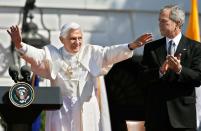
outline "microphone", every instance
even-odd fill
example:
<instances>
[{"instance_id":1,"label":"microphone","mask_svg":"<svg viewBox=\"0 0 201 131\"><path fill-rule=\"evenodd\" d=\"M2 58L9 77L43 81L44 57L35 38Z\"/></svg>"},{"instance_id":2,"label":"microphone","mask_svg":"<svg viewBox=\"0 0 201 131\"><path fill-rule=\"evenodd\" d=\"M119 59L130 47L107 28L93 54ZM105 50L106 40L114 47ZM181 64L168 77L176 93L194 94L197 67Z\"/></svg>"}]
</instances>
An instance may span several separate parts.
<instances>
[{"instance_id":1,"label":"microphone","mask_svg":"<svg viewBox=\"0 0 201 131\"><path fill-rule=\"evenodd\" d=\"M31 68L29 66L25 65L21 67L20 71L23 78L22 81L27 82L29 84L31 84Z\"/></svg>"},{"instance_id":2,"label":"microphone","mask_svg":"<svg viewBox=\"0 0 201 131\"><path fill-rule=\"evenodd\" d=\"M9 75L11 76L12 80L14 80L15 83L17 83L19 74L19 68L17 66L13 65L9 67Z\"/></svg>"}]
</instances>

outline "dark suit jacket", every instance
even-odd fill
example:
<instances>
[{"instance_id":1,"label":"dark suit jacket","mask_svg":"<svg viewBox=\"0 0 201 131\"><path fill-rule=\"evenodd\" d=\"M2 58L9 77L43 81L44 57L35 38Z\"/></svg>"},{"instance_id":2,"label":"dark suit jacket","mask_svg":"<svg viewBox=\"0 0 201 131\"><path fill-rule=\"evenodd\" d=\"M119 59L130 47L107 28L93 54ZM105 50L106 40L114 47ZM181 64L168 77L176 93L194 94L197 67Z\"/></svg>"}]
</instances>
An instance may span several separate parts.
<instances>
[{"instance_id":1,"label":"dark suit jacket","mask_svg":"<svg viewBox=\"0 0 201 131\"><path fill-rule=\"evenodd\" d=\"M171 126L175 128L196 128L196 112L195 105L196 101L195 96L195 87L200 86L201 74L201 45L197 42L190 39L182 35L182 37L177 48L175 55L179 53L182 53L181 60L182 70L180 76L172 71L168 71L166 74L159 78L159 69L165 60L167 54L166 47L166 39L164 38L157 40L145 45L143 57L142 64L146 66L146 70L143 71L141 80L146 88L146 102L145 100L146 106L146 116L145 120L146 122L145 126L150 127L148 126L155 127L162 127Z\"/></svg>"}]
</instances>

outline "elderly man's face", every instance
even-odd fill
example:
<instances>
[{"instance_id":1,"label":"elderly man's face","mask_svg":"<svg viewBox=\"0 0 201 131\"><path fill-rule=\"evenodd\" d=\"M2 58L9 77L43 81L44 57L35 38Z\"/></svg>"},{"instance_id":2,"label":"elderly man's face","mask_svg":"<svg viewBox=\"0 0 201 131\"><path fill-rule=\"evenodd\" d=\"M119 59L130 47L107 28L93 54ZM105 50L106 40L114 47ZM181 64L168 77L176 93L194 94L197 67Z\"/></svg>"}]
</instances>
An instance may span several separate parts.
<instances>
[{"instance_id":1,"label":"elderly man's face","mask_svg":"<svg viewBox=\"0 0 201 131\"><path fill-rule=\"evenodd\" d=\"M82 33L80 29L72 29L68 32L70 33L65 37L67 38L61 38L61 42L63 43L66 50L70 53L75 53L79 52L80 49L82 45L83 41L82 36L83 38Z\"/></svg>"},{"instance_id":2,"label":"elderly man's face","mask_svg":"<svg viewBox=\"0 0 201 131\"><path fill-rule=\"evenodd\" d=\"M174 37L175 32L176 30L177 24L169 18L170 12L170 10L164 10L159 16L159 25L160 31L162 36L166 36L170 38Z\"/></svg>"}]
</instances>

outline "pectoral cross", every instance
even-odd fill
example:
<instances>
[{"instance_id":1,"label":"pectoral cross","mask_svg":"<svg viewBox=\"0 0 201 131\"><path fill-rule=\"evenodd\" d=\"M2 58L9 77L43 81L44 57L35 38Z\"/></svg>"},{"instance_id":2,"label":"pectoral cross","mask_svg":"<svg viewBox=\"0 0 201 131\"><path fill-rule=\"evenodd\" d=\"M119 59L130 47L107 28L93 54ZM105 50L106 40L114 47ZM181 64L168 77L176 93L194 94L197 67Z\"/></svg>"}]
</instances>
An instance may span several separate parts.
<instances>
[{"instance_id":1,"label":"pectoral cross","mask_svg":"<svg viewBox=\"0 0 201 131\"><path fill-rule=\"evenodd\" d=\"M67 76L71 79L73 74L72 66L69 65L66 70L65 72Z\"/></svg>"}]
</instances>

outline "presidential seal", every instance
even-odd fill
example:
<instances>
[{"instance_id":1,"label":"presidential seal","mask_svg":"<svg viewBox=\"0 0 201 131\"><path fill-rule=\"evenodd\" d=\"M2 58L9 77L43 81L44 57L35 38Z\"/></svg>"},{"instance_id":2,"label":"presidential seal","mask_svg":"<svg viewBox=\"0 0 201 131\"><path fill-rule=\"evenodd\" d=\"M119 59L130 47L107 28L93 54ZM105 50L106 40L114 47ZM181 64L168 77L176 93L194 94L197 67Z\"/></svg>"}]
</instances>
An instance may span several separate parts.
<instances>
[{"instance_id":1,"label":"presidential seal","mask_svg":"<svg viewBox=\"0 0 201 131\"><path fill-rule=\"evenodd\" d=\"M23 108L28 106L33 102L34 98L34 89L27 83L23 82L19 82L17 83L10 88L9 93L9 98L12 104L17 107Z\"/></svg>"}]
</instances>

